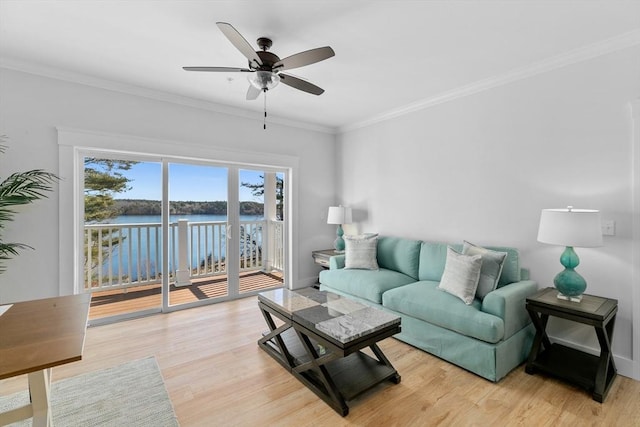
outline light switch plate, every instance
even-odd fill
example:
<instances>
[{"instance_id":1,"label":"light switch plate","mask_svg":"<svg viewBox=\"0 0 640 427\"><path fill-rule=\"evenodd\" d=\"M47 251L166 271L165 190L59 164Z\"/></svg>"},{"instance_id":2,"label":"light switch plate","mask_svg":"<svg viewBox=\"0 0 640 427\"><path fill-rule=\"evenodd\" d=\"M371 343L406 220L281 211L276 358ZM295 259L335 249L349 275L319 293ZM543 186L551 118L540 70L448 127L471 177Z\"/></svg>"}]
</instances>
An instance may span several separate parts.
<instances>
[{"instance_id":1,"label":"light switch plate","mask_svg":"<svg viewBox=\"0 0 640 427\"><path fill-rule=\"evenodd\" d=\"M611 220L606 220L602 221L602 234L606 236L614 236L615 234L615 221Z\"/></svg>"}]
</instances>

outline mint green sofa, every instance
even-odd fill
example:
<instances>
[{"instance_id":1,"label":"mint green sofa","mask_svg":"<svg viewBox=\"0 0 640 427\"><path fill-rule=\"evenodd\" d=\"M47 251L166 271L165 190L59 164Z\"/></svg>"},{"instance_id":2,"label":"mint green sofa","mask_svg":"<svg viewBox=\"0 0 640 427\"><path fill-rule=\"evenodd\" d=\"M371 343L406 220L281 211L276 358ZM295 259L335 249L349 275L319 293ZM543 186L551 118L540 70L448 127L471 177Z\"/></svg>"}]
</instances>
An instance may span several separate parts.
<instances>
[{"instance_id":1,"label":"mint green sofa","mask_svg":"<svg viewBox=\"0 0 640 427\"><path fill-rule=\"evenodd\" d=\"M537 284L528 279L528 272L520 268L518 251L514 248L500 247L487 247L508 253L497 288L485 296L482 301L476 298L471 305L467 305L457 297L437 289L446 261L447 245L459 251L463 245L422 241L391 237L379 237L377 245L377 258L379 270L344 269L344 255L333 256L330 260L330 269L322 271L319 277L320 289L343 295L366 304L377 306L402 317L402 331L394 337L492 381L498 381L523 362L528 355L534 335L534 329L525 308L525 299L537 291Z\"/></svg>"}]
</instances>

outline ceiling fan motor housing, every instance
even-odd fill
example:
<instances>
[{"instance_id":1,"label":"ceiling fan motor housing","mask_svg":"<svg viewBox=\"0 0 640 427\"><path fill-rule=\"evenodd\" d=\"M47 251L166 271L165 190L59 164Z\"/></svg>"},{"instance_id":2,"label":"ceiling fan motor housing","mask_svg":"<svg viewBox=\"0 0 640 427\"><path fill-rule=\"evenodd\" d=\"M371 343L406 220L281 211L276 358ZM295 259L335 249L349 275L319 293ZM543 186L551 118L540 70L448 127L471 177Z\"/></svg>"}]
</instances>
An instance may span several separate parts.
<instances>
[{"instance_id":1,"label":"ceiling fan motor housing","mask_svg":"<svg viewBox=\"0 0 640 427\"><path fill-rule=\"evenodd\" d=\"M281 59L276 55L270 52L264 51L256 51L257 54L262 62L262 65L257 67L257 70L266 71L273 71L273 65ZM251 66L251 62L249 65Z\"/></svg>"}]
</instances>

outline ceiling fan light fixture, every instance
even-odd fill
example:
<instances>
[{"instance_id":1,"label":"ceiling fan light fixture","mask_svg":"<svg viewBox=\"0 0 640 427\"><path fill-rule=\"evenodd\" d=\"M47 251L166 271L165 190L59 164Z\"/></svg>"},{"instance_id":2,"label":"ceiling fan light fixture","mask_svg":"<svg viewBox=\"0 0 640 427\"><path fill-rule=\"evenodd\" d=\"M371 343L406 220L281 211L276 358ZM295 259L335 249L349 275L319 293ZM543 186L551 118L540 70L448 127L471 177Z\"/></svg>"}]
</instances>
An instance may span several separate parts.
<instances>
[{"instance_id":1,"label":"ceiling fan light fixture","mask_svg":"<svg viewBox=\"0 0 640 427\"><path fill-rule=\"evenodd\" d=\"M266 90L270 90L277 86L280 81L280 77L276 73L269 71L257 71L248 76L248 80L252 86L263 91Z\"/></svg>"}]
</instances>

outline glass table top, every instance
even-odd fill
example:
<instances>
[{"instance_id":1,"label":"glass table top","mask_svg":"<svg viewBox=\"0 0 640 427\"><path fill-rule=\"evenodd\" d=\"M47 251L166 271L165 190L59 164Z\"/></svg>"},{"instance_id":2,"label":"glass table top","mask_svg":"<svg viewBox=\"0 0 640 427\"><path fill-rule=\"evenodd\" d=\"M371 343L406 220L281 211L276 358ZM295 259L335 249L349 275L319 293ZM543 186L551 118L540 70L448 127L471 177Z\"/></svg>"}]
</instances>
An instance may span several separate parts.
<instances>
[{"instance_id":1,"label":"glass table top","mask_svg":"<svg viewBox=\"0 0 640 427\"><path fill-rule=\"evenodd\" d=\"M280 289L259 293L259 300L269 305L275 306L293 320L311 329L322 333L342 343L347 343L392 325L400 324L400 317L377 308L368 306L339 295L323 291L308 288L297 292L286 289Z\"/></svg>"}]
</instances>

